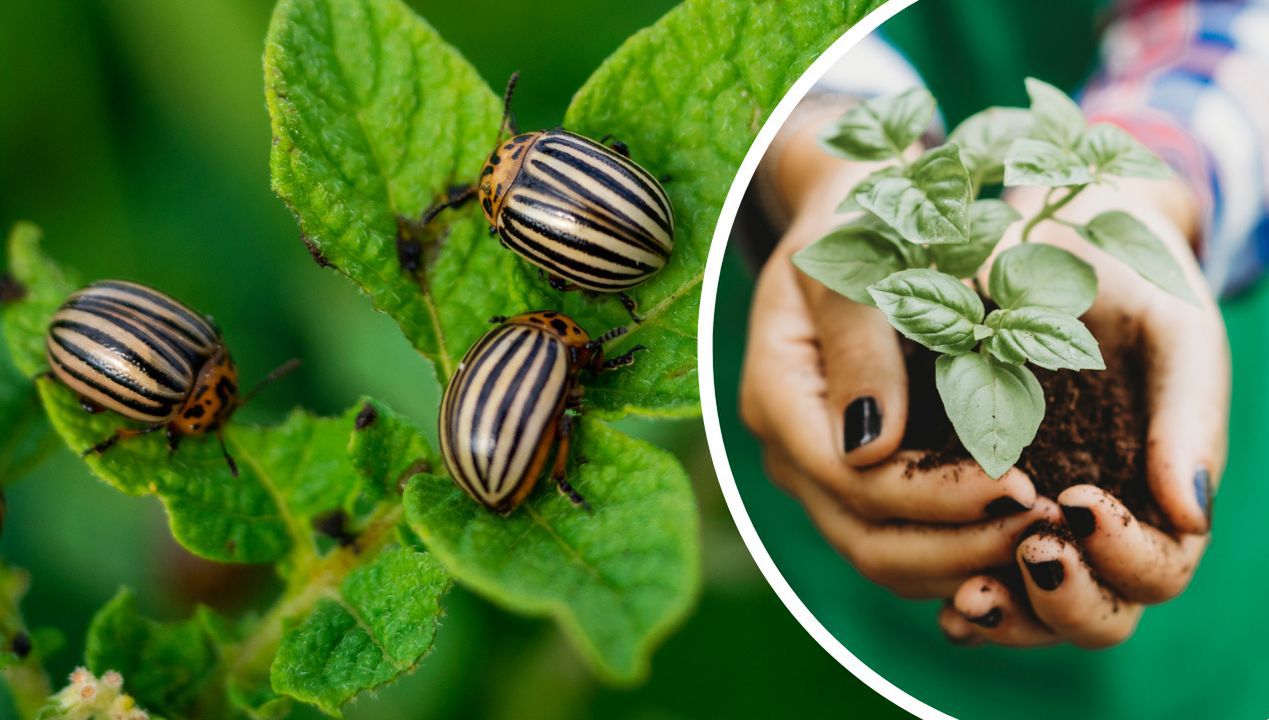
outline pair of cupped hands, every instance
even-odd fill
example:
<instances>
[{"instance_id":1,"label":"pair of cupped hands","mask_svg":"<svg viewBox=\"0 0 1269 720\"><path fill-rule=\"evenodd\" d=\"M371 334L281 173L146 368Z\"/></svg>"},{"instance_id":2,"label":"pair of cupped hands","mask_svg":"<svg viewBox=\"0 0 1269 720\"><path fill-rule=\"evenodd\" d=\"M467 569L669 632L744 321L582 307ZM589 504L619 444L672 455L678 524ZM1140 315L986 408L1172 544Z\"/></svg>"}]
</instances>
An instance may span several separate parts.
<instances>
[{"instance_id":1,"label":"pair of cupped hands","mask_svg":"<svg viewBox=\"0 0 1269 720\"><path fill-rule=\"evenodd\" d=\"M1062 218L1080 223L1109 208L1126 210L1145 222L1173 250L1203 306L1197 309L1153 287L1120 262L1083 243L1070 228L1049 221L1032 230L1031 241L1059 245L1093 264L1099 278L1099 297L1083 319L1108 354L1134 347L1142 354L1149 416L1146 459L1149 487L1167 522L1161 528L1137 520L1118 499L1092 485L1076 485L1053 498L1039 495L1031 480L1016 468L993 480L972 461L928 470L910 469L913 452L899 448L908 419L907 376L898 336L877 309L852 302L797 271L789 258L847 218L833 210L850 189L876 167L834 159L815 146L815 127L807 127L787 142L768 177L794 218L760 275L754 300L741 389L741 416L763 445L768 477L802 503L824 537L868 578L909 599L946 599L937 621L953 642L1029 646L1067 642L1086 647L1107 647L1131 636L1146 606L1170 600L1187 586L1209 541L1213 495L1225 463L1230 385L1229 352L1223 322L1198 268L1190 240L1198 234L1195 197L1180 180L1128 182L1088 189L1062 211ZM1003 198L1028 218L1042 205L1043 193L1024 188ZM1069 529L1077 544L1044 527L1043 521ZM1016 243L1022 223L1015 223L999 248ZM1022 585L997 579L1014 567Z\"/></svg>"}]
</instances>

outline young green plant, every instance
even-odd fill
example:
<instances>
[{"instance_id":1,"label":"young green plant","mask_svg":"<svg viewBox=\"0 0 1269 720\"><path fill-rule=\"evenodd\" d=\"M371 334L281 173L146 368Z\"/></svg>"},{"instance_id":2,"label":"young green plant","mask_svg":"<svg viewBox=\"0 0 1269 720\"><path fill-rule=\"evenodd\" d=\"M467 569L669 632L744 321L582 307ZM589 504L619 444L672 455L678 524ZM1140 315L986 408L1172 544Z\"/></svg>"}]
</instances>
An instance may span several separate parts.
<instances>
[{"instance_id":1,"label":"young green plant","mask_svg":"<svg viewBox=\"0 0 1269 720\"><path fill-rule=\"evenodd\" d=\"M1198 302L1166 246L1140 221L1124 211L1105 212L1080 225L1057 214L1089 186L1110 183L1113 177L1164 179L1171 174L1167 165L1122 129L1107 123L1088 124L1078 106L1060 90L1039 80L1026 80L1031 108L991 108L965 119L945 142L910 161L905 154L929 127L937 107L933 96L922 88L864 102L844 114L821 138L824 149L849 160L891 162L856 185L837 210L863 212L795 255L793 261L802 272L854 301L876 306L902 335L940 354L936 362L936 386L959 440L986 472L997 479L1013 465L1033 439L1045 413L1044 392L1027 363L1051 370L1098 370L1106 368L1097 341L1079 318L1094 304L1098 278L1089 264L1059 247L1030 243L1032 230L1045 221L1067 225L1088 242L1124 262L1151 283L1188 302ZM979 199L984 188L1002 184L1006 187L1035 186L1049 188L1042 207L1024 222L1020 244L997 254L983 289L978 275L1009 226L1024 219L1011 206L998 199ZM983 299L986 294L997 307L988 314Z\"/></svg>"}]
</instances>

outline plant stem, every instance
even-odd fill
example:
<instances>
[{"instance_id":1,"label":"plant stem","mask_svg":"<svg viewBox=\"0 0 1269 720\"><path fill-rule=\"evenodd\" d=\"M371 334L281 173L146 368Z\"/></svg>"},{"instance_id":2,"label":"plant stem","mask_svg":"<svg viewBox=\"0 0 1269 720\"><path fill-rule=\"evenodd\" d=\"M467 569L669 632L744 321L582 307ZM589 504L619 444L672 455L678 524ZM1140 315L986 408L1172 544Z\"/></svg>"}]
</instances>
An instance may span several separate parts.
<instances>
[{"instance_id":1,"label":"plant stem","mask_svg":"<svg viewBox=\"0 0 1269 720\"><path fill-rule=\"evenodd\" d=\"M972 283L975 290L980 297L986 298L987 296L985 289L982 284L979 275L975 274L972 278Z\"/></svg>"},{"instance_id":2,"label":"plant stem","mask_svg":"<svg viewBox=\"0 0 1269 720\"><path fill-rule=\"evenodd\" d=\"M1069 224L1054 218L1055 213L1064 207L1086 188L1088 184L1072 187L1064 196L1055 202L1050 201L1056 189L1051 189L1046 196L1044 206L1025 225L1022 233L1021 242L1025 243L1029 241L1029 236L1033 228L1045 220L1052 218L1064 224Z\"/></svg>"},{"instance_id":3,"label":"plant stem","mask_svg":"<svg viewBox=\"0 0 1269 720\"><path fill-rule=\"evenodd\" d=\"M393 531L403 517L403 506L398 502L383 505L374 512L354 545L333 550L313 564L306 572L301 574L302 581L289 587L269 611L263 616L249 638L226 653L225 661L231 680L261 680L267 684L269 670L288 622L310 610L321 598L337 590L349 573L374 559L393 537Z\"/></svg>"},{"instance_id":4,"label":"plant stem","mask_svg":"<svg viewBox=\"0 0 1269 720\"><path fill-rule=\"evenodd\" d=\"M4 681L8 688L19 717L25 720L34 720L41 709L47 702L52 692L49 678L35 652L18 664L8 667L3 672Z\"/></svg>"}]
</instances>

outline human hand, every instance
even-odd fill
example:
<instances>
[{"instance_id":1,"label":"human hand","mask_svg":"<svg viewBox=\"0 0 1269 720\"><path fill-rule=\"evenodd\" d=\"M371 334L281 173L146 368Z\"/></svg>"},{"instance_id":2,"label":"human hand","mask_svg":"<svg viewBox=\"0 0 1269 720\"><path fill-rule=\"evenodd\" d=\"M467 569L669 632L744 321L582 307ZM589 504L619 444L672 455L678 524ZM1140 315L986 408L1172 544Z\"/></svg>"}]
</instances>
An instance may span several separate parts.
<instances>
[{"instance_id":1,"label":"human hand","mask_svg":"<svg viewBox=\"0 0 1269 720\"><path fill-rule=\"evenodd\" d=\"M993 576L981 575L966 581L939 615L943 631L954 640L1024 646L1067 641L1092 648L1113 645L1131 636L1146 604L1160 603L1180 593L1188 584L1207 545L1213 496L1225 463L1230 386L1229 352L1223 321L1203 281L1187 238L1195 236L1194 204L1178 179L1162 182L1122 181L1117 188L1091 187L1061 213L1066 220L1080 223L1105 210L1123 209L1147 223L1177 259L1202 305L1197 309L1150 285L1122 263L1087 245L1069 228L1052 222L1037 226L1030 239L1064 247L1093 265L1100 281L1097 302L1083 318L1107 353L1140 352L1144 368L1149 417L1146 457L1149 488L1165 519L1158 527L1135 517L1119 500L1093 485L1071 486L1056 498L1076 544L1045 530L1023 539L1012 559L1022 576L1023 586L1011 588ZM1042 201L1041 193L1030 189L1011 194L1007 200L1029 217ZM1015 227L1000 249L1017 242L1020 228Z\"/></svg>"},{"instance_id":2,"label":"human hand","mask_svg":"<svg viewBox=\"0 0 1269 720\"><path fill-rule=\"evenodd\" d=\"M795 220L761 274L756 291L741 389L741 410L744 420L762 443L769 477L801 502L824 536L864 575L906 597L947 598L968 578L987 568L1011 563L1020 534L1039 520L1060 521L1058 506L1050 499L1038 498L1032 482L1017 469L994 481L971 461L928 471L909 467L916 454L898 451L907 420L907 378L898 336L878 310L849 301L795 270L790 256L843 220L831 211L847 190L876 167L832 159L818 149L811 132L809 141L790 140L781 165L790 175L777 183L788 195Z\"/></svg>"}]
</instances>

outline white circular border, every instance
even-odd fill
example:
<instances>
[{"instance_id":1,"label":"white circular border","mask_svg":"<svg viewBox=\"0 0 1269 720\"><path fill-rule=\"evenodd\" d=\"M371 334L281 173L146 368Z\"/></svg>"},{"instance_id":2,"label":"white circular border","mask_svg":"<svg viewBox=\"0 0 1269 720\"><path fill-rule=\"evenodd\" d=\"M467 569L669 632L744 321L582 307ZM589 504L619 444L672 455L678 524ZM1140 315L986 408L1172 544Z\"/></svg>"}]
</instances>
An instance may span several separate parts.
<instances>
[{"instance_id":1,"label":"white circular border","mask_svg":"<svg viewBox=\"0 0 1269 720\"><path fill-rule=\"evenodd\" d=\"M710 453L724 497L744 542L765 578L791 613L811 636L842 665L871 688L899 707L925 720L952 720L950 716L922 702L882 677L853 654L825 628L800 599L776 566L761 540L745 508L726 454L715 395L713 329L719 281L724 256L740 203L760 161L780 128L815 83L859 41L916 0L889 0L850 29L811 64L774 109L761 129L743 161L726 198L714 233L705 269L698 327L698 362L702 408Z\"/></svg>"}]
</instances>

